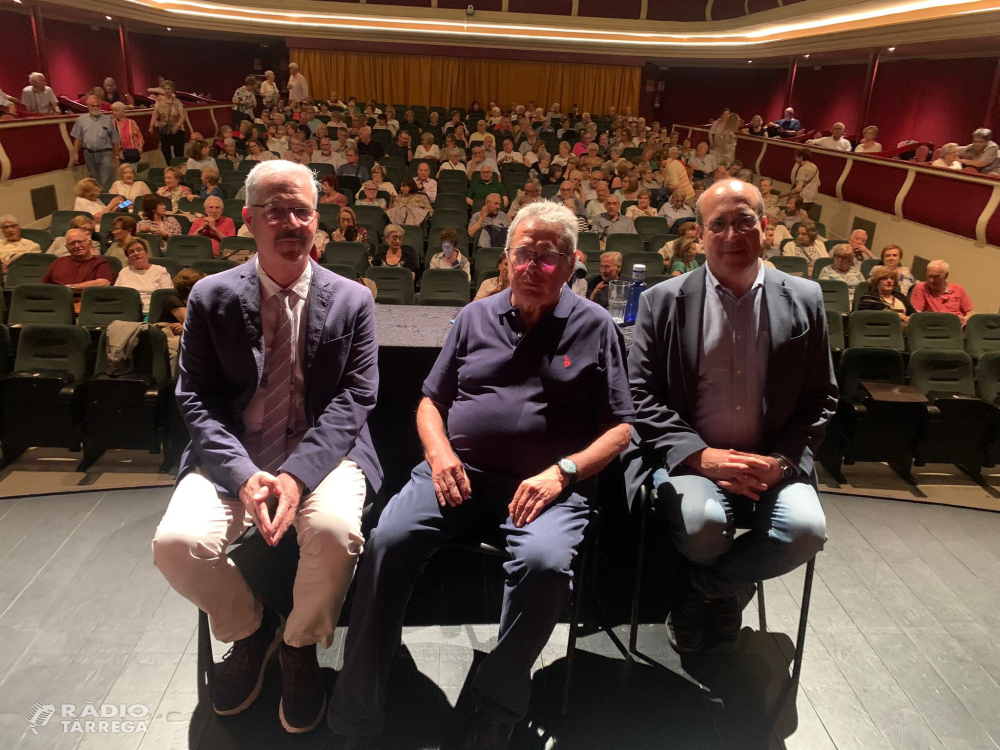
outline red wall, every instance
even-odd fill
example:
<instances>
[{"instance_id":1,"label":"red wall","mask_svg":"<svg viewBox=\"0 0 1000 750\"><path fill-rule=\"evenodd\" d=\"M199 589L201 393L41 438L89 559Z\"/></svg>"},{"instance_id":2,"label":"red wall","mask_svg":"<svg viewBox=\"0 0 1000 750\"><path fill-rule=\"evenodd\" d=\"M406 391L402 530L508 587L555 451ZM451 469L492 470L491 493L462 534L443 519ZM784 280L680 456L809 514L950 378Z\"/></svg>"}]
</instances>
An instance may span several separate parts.
<instances>
[{"instance_id":1,"label":"red wall","mask_svg":"<svg viewBox=\"0 0 1000 750\"><path fill-rule=\"evenodd\" d=\"M23 14L0 10L0 26L3 30L2 39L0 43L0 89L19 97L19 92L27 83L27 76L37 68L31 30L30 18Z\"/></svg>"},{"instance_id":2,"label":"red wall","mask_svg":"<svg viewBox=\"0 0 1000 750\"><path fill-rule=\"evenodd\" d=\"M800 63L796 75L791 104L804 127L809 129L830 130L834 122L843 121L849 135L854 135L861 107L862 92L868 64L846 65L829 65L821 67L805 66Z\"/></svg>"},{"instance_id":3,"label":"red wall","mask_svg":"<svg viewBox=\"0 0 1000 750\"><path fill-rule=\"evenodd\" d=\"M124 76L117 29L100 27L96 30L86 25L46 19L44 25L50 84L57 93L76 98L78 94L87 92L95 86L101 85L106 77L110 76L123 86Z\"/></svg>"},{"instance_id":4,"label":"red wall","mask_svg":"<svg viewBox=\"0 0 1000 750\"><path fill-rule=\"evenodd\" d=\"M673 123L704 123L719 116L721 109L728 106L748 121L758 113L766 120L780 117L787 80L787 71L783 69L748 68L742 69L685 68L673 67L660 71L660 78L665 84L665 90L661 95L661 107L654 111L654 119L667 126Z\"/></svg>"}]
</instances>

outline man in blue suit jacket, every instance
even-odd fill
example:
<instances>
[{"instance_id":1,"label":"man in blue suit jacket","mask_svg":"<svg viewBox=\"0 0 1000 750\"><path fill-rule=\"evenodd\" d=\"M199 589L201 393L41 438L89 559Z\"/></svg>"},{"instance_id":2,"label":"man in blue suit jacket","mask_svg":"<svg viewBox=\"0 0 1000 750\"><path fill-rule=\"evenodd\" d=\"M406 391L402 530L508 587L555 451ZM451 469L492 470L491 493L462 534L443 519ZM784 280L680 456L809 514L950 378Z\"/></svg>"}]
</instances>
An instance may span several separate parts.
<instances>
[{"instance_id":1,"label":"man in blue suit jacket","mask_svg":"<svg viewBox=\"0 0 1000 750\"><path fill-rule=\"evenodd\" d=\"M706 253L706 266L658 285L642 295L629 358L630 383L636 414L632 443L624 457L631 498L652 474L658 506L669 522L674 543L690 563L690 586L666 622L672 646L680 652L699 651L708 637L732 640L741 628L741 609L735 593L745 584L782 575L812 558L825 544L825 519L816 488L813 457L836 405L837 388L832 366L822 294L818 284L765 267L759 258L766 221L761 194L749 183L728 179L714 184L701 198L696 211L699 238ZM736 539L737 526L751 529Z\"/></svg>"},{"instance_id":2,"label":"man in blue suit jacket","mask_svg":"<svg viewBox=\"0 0 1000 750\"><path fill-rule=\"evenodd\" d=\"M279 717L288 732L308 732L318 724L325 707L315 644L329 645L362 548L361 517L368 482L377 491L382 475L365 422L376 401L378 377L373 299L368 289L324 270L309 259L318 223L316 185L308 168L278 160L262 163L248 175L244 218L257 240L258 255L245 265L199 281L190 295L182 338L177 399L193 439L183 457L175 491L153 541L154 561L172 586L208 614L215 638L234 645L217 669L212 694L215 712L228 716L246 709L259 693L267 660L279 650L284 679ZM293 593L294 605L286 623L256 600L224 550L253 523L273 547L293 525L301 553Z\"/></svg>"}]
</instances>

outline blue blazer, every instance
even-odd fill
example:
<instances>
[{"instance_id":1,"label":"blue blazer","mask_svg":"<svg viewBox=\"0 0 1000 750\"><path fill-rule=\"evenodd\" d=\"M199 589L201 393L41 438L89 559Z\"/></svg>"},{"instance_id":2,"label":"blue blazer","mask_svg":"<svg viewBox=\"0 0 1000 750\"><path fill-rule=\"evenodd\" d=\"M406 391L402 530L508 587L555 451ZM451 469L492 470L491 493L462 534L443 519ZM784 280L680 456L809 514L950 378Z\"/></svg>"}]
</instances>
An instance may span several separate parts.
<instances>
[{"instance_id":1,"label":"blue blazer","mask_svg":"<svg viewBox=\"0 0 1000 750\"><path fill-rule=\"evenodd\" d=\"M630 384L636 415L630 447L622 454L630 502L654 469L664 468L672 474L688 456L708 446L692 426L692 411L697 399L703 311L706 289L706 271L704 267L658 284L642 294L628 360ZM824 437L826 425L836 409L838 389L832 363L822 291L817 283L765 267L764 291L770 329L770 349L764 393L763 454L780 453L796 464L805 476L814 476L814 453Z\"/></svg>"},{"instance_id":2,"label":"blue blazer","mask_svg":"<svg viewBox=\"0 0 1000 750\"><path fill-rule=\"evenodd\" d=\"M204 470L219 490L236 497L239 487L258 470L240 441L245 429L242 417L261 381L264 359L259 283L255 260L198 281L189 298L180 351L177 401L192 438L182 458L178 479L197 466ZM304 374L307 433L279 469L297 476L310 492L346 457L357 463L376 492L381 484L382 472L365 422L375 405L378 388L377 348L373 299L367 288L343 278L310 261L312 268L305 335Z\"/></svg>"}]
</instances>

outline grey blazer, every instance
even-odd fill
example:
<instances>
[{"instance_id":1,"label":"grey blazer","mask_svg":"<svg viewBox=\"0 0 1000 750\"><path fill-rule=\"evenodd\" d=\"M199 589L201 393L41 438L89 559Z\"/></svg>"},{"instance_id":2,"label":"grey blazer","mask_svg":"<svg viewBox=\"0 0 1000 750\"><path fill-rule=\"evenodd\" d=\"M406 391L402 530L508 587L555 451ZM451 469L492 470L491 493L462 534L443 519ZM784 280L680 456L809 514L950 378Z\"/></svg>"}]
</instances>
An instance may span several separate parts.
<instances>
[{"instance_id":1,"label":"grey blazer","mask_svg":"<svg viewBox=\"0 0 1000 750\"><path fill-rule=\"evenodd\" d=\"M630 504L653 471L662 467L672 474L689 455L708 446L691 426L693 408L697 397L703 311L706 289L706 271L704 267L654 286L642 295L628 359L631 392L636 412L630 447L622 454ZM825 428L836 407L838 390L832 363L822 294L818 283L765 268L764 291L770 328L770 343L764 399L763 454L780 453L796 464L805 475L814 475L813 455L825 435Z\"/></svg>"}]
</instances>

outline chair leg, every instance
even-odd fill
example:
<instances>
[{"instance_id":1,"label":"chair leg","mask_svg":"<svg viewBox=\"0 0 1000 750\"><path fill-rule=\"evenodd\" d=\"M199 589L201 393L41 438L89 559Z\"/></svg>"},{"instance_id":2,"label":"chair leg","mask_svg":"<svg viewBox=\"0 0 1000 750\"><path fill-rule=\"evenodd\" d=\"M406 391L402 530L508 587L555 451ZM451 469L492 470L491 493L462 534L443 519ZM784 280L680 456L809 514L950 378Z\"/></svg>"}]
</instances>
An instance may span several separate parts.
<instances>
[{"instance_id":1,"label":"chair leg","mask_svg":"<svg viewBox=\"0 0 1000 750\"><path fill-rule=\"evenodd\" d=\"M815 564L815 556L807 564L803 591L797 640L792 675L793 683L798 684L801 668L810 602Z\"/></svg>"},{"instance_id":2,"label":"chair leg","mask_svg":"<svg viewBox=\"0 0 1000 750\"><path fill-rule=\"evenodd\" d=\"M198 639L198 670L199 692L205 688L210 695L214 682L214 660L212 652L211 637L208 616L204 611L199 610Z\"/></svg>"},{"instance_id":3,"label":"chair leg","mask_svg":"<svg viewBox=\"0 0 1000 750\"><path fill-rule=\"evenodd\" d=\"M637 648L637 633L639 622L639 607L641 596L645 538L646 534L646 516L647 488L640 488L639 507L640 521L638 547L633 594L631 616L629 640L629 652L636 653Z\"/></svg>"},{"instance_id":4,"label":"chair leg","mask_svg":"<svg viewBox=\"0 0 1000 750\"><path fill-rule=\"evenodd\" d=\"M767 632L766 617L763 581L758 581L756 585L757 587L757 602L759 617L759 628L760 632Z\"/></svg>"},{"instance_id":5,"label":"chair leg","mask_svg":"<svg viewBox=\"0 0 1000 750\"><path fill-rule=\"evenodd\" d=\"M586 537L583 544L577 573L575 577L575 586L571 608L571 615L566 655L566 669L564 680L561 710L562 715L567 714L570 694L572 671L575 655L579 619L590 546L593 532L592 526L597 516L593 515L586 531Z\"/></svg>"}]
</instances>

